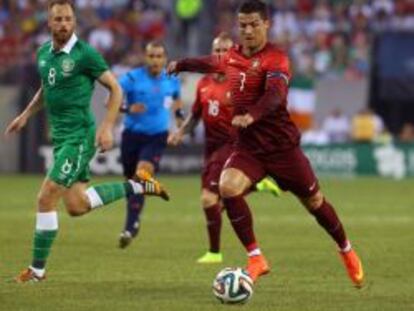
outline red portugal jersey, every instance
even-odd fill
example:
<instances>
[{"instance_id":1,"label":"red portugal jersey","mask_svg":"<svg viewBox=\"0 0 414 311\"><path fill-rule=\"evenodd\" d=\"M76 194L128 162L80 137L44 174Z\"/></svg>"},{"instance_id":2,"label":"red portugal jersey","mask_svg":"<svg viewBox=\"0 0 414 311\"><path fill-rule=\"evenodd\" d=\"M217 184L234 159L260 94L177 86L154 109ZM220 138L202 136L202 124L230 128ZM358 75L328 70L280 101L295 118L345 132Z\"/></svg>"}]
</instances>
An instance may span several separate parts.
<instances>
[{"instance_id":1,"label":"red portugal jersey","mask_svg":"<svg viewBox=\"0 0 414 311\"><path fill-rule=\"evenodd\" d=\"M231 126L231 122L233 111L233 107L231 103L230 96L229 82L227 79L221 82L216 80L210 75L205 75L198 83L197 88L196 99L192 107L192 112L195 117L202 119L205 129L205 142L206 140L205 152L206 158L219 148L225 144L234 141L235 137L235 129Z\"/></svg>"},{"instance_id":2,"label":"red portugal jersey","mask_svg":"<svg viewBox=\"0 0 414 311\"><path fill-rule=\"evenodd\" d=\"M229 81L232 102L234 106L233 116L249 113L254 117L254 123L244 129L239 129L236 143L240 147L246 149L250 152L261 156L288 150L299 145L300 137L299 131L291 120L287 108L287 99L288 85L291 75L287 55L269 42L262 50L250 57L243 55L240 46L233 47L221 60L214 56L181 60L176 67L180 71L217 72L225 73Z\"/></svg>"}]
</instances>

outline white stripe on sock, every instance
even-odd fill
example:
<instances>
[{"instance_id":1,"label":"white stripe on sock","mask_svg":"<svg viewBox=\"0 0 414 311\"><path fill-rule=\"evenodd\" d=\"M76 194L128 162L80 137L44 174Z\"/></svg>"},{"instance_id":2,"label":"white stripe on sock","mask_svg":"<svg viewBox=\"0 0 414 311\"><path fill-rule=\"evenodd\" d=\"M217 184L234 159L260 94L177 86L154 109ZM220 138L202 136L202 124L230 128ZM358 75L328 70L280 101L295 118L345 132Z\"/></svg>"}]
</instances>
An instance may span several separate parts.
<instances>
[{"instance_id":1,"label":"white stripe on sock","mask_svg":"<svg viewBox=\"0 0 414 311\"><path fill-rule=\"evenodd\" d=\"M90 207L93 209L104 205L102 200L101 198L94 187L89 187L85 192L88 198L90 203Z\"/></svg>"},{"instance_id":2,"label":"white stripe on sock","mask_svg":"<svg viewBox=\"0 0 414 311\"><path fill-rule=\"evenodd\" d=\"M128 180L128 181L132 186L134 194L142 194L144 191L143 186L139 183L132 180Z\"/></svg>"},{"instance_id":3,"label":"white stripe on sock","mask_svg":"<svg viewBox=\"0 0 414 311\"><path fill-rule=\"evenodd\" d=\"M58 229L58 218L56 210L51 212L47 212L43 213L39 212L37 213L36 222L36 230L45 230L49 231Z\"/></svg>"},{"instance_id":4,"label":"white stripe on sock","mask_svg":"<svg viewBox=\"0 0 414 311\"><path fill-rule=\"evenodd\" d=\"M253 250L249 252L248 251L248 255L249 257L261 255L261 251L260 248L257 248Z\"/></svg>"},{"instance_id":5,"label":"white stripe on sock","mask_svg":"<svg viewBox=\"0 0 414 311\"><path fill-rule=\"evenodd\" d=\"M350 241L347 241L347 244L344 248L340 249L340 252L345 253L349 252L352 248Z\"/></svg>"}]
</instances>

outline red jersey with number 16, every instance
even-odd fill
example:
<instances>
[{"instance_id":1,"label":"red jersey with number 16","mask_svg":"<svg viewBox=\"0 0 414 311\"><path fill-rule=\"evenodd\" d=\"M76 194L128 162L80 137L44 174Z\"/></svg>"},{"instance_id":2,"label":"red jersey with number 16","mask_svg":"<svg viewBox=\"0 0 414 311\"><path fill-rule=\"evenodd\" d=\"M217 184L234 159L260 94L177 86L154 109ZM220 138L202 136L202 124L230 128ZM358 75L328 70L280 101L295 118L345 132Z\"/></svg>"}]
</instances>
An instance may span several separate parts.
<instances>
[{"instance_id":1,"label":"red jersey with number 16","mask_svg":"<svg viewBox=\"0 0 414 311\"><path fill-rule=\"evenodd\" d=\"M290 76L289 62L285 53L269 42L262 50L249 57L242 54L240 45L233 47L224 57L218 58L213 56L185 59L178 62L177 71L214 72L224 73L228 79L231 93L231 99L234 106L233 116L249 113L254 119L254 123L244 129L238 129L237 146L261 157L291 149L299 145L300 137L299 131L291 120L287 108L287 95Z\"/></svg>"},{"instance_id":2,"label":"red jersey with number 16","mask_svg":"<svg viewBox=\"0 0 414 311\"><path fill-rule=\"evenodd\" d=\"M233 113L233 107L230 99L231 95L228 80L220 81L214 79L212 75L205 75L198 83L197 88L196 99L192 107L192 113L197 118L201 118L204 124L205 130L205 139L206 143L205 150L205 156L208 157L214 152L224 145L235 141L235 130L231 125L231 121Z\"/></svg>"}]
</instances>

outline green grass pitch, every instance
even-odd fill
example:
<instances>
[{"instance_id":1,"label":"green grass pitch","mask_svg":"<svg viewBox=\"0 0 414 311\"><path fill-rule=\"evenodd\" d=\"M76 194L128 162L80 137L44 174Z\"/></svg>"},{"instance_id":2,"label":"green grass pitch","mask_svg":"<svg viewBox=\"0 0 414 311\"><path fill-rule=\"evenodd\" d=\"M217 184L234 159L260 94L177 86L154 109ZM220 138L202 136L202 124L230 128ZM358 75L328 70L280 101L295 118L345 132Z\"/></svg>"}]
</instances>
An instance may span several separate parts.
<instances>
[{"instance_id":1,"label":"green grass pitch","mask_svg":"<svg viewBox=\"0 0 414 311\"><path fill-rule=\"evenodd\" d=\"M207 248L204 218L199 206L199 180L198 176L178 177L161 176L161 180L171 189L172 201L165 203L155 198L148 199L140 237L126 250L117 249L117 240L124 217L124 203L120 202L80 218L71 218L60 208L60 231L49 260L47 281L39 284L15 284L10 280L30 262L32 233L34 226L35 200L42 176L1 176L0 181L1 204L0 213L0 310L9 311L55 311L70 311L95 310L99 311L180 310L255 310L266 311L293 310L297 311L352 310L414 310L414 180L399 181L371 178L345 179L322 179L322 187L331 202L336 206L350 237L364 262L368 284L364 290L354 289L346 275L335 249L334 244L290 194L285 194L279 199L275 199L269 194L253 194L249 200L253 209L257 237L272 266L272 273L260 279L255 286L252 300L244 306L225 306L216 301L211 292L211 284L216 273L225 266L245 266L245 253L235 237L224 213L222 241L225 263L218 265L199 265L194 262ZM96 178L94 182L116 178Z\"/></svg>"}]
</instances>

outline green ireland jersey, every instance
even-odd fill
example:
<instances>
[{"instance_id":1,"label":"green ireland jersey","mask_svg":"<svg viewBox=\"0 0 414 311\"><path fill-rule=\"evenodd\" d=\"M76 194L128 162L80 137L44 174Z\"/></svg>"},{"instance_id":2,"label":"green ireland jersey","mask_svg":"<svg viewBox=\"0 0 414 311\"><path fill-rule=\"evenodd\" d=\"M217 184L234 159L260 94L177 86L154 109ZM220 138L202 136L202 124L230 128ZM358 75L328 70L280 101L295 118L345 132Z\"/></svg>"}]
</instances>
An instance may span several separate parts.
<instances>
[{"instance_id":1,"label":"green ireland jersey","mask_svg":"<svg viewBox=\"0 0 414 311\"><path fill-rule=\"evenodd\" d=\"M79 40L74 33L65 46L59 51L54 50L52 41L47 42L40 47L37 54L37 64L41 79L43 92L44 105L45 105L53 142L55 144L59 144L72 141L77 141L89 133L91 128L95 126L94 116L91 111L90 105L95 81L102 73L108 70L108 66L100 53L84 41Z\"/></svg>"}]
</instances>

